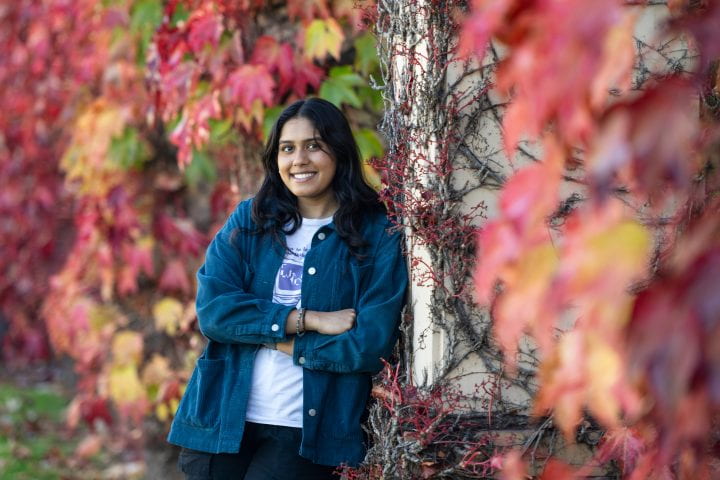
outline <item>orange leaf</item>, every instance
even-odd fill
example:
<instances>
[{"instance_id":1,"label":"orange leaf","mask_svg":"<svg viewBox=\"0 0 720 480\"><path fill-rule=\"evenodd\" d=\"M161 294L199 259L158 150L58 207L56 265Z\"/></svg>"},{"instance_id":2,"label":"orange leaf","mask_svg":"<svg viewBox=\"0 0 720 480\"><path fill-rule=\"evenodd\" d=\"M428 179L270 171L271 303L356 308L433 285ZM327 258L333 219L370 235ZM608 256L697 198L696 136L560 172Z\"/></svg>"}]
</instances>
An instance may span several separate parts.
<instances>
[{"instance_id":1,"label":"orange leaf","mask_svg":"<svg viewBox=\"0 0 720 480\"><path fill-rule=\"evenodd\" d=\"M512 450L504 455L502 468L500 475L501 480L526 480L528 477L526 464L522 459L522 454L517 450Z\"/></svg>"},{"instance_id":2,"label":"orange leaf","mask_svg":"<svg viewBox=\"0 0 720 480\"><path fill-rule=\"evenodd\" d=\"M74 455L82 459L88 459L96 454L101 450L103 443L103 438L98 434L88 434L78 445L75 450Z\"/></svg>"}]
</instances>

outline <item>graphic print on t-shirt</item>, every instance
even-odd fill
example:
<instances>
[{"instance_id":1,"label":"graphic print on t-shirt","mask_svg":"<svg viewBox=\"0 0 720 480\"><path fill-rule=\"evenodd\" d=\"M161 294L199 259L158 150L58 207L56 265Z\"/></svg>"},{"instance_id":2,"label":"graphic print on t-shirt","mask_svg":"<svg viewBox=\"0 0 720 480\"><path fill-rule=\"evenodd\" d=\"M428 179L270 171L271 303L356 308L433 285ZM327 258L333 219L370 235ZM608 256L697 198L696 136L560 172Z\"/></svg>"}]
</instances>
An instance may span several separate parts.
<instances>
[{"instance_id":1,"label":"graphic print on t-shirt","mask_svg":"<svg viewBox=\"0 0 720 480\"><path fill-rule=\"evenodd\" d=\"M297 305L300 296L302 281L304 257L309 249L309 245L297 249L289 248L276 277L276 281L273 294L273 302L286 305Z\"/></svg>"}]
</instances>

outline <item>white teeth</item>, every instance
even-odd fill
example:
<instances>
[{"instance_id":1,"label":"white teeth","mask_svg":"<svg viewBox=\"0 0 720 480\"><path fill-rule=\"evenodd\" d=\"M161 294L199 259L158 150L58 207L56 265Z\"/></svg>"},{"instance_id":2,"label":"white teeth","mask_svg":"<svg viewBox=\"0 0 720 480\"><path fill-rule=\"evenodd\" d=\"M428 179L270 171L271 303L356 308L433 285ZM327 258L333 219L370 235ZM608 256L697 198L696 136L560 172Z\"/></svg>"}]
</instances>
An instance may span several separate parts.
<instances>
[{"instance_id":1,"label":"white teeth","mask_svg":"<svg viewBox=\"0 0 720 480\"><path fill-rule=\"evenodd\" d=\"M299 173L297 174L293 174L293 177L297 179L306 179L311 177L316 173Z\"/></svg>"}]
</instances>

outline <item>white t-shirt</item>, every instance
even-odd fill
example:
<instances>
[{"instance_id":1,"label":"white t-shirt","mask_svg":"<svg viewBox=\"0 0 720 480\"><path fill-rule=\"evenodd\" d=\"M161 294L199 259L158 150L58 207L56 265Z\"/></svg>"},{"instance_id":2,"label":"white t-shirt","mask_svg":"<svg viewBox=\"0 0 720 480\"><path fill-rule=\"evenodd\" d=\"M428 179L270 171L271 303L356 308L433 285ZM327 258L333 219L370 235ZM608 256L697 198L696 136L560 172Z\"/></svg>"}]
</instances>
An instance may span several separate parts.
<instances>
[{"instance_id":1,"label":"white t-shirt","mask_svg":"<svg viewBox=\"0 0 720 480\"><path fill-rule=\"evenodd\" d=\"M302 428L303 386L303 368L293 364L292 357L282 352L262 347L257 352L254 365L252 382L247 409L246 420L256 423L286 426ZM303 219L300 227L291 235L286 236L287 249L281 266L276 276L273 294L273 302L300 308L300 300L304 258L311 246L312 239L317 230L332 221L332 216L321 219Z\"/></svg>"}]
</instances>

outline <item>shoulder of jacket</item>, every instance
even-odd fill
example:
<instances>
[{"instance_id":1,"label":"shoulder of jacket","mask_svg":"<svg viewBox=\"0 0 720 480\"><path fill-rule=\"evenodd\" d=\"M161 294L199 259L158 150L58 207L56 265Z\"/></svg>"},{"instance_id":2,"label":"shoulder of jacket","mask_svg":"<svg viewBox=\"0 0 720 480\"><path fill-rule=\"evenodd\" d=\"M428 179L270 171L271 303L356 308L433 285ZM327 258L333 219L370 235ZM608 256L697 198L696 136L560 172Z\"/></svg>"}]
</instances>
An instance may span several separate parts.
<instances>
[{"instance_id":1,"label":"shoulder of jacket","mask_svg":"<svg viewBox=\"0 0 720 480\"><path fill-rule=\"evenodd\" d=\"M252 209L253 197L239 202L231 215L235 217L235 221L241 225L248 226L251 221L252 213Z\"/></svg>"},{"instance_id":2,"label":"shoulder of jacket","mask_svg":"<svg viewBox=\"0 0 720 480\"><path fill-rule=\"evenodd\" d=\"M393 237L399 234L401 230L397 227L397 223L384 212L372 212L366 219L366 225L368 236L366 239L373 243L379 244L389 237Z\"/></svg>"}]
</instances>

